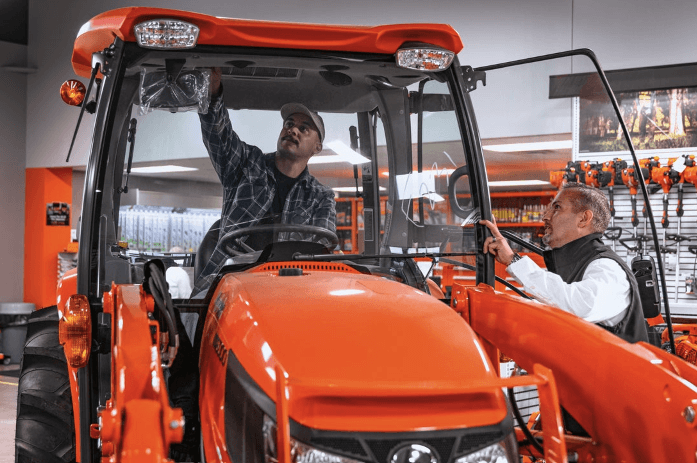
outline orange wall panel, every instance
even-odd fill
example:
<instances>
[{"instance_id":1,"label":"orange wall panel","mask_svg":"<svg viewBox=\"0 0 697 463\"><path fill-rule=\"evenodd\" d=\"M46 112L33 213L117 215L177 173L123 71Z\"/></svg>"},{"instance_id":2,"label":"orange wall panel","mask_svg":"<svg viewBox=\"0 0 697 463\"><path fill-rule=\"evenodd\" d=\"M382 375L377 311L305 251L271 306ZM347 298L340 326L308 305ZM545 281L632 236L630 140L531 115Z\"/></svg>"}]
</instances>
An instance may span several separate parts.
<instances>
[{"instance_id":1,"label":"orange wall panel","mask_svg":"<svg viewBox=\"0 0 697 463\"><path fill-rule=\"evenodd\" d=\"M58 253L63 251L70 242L71 234L69 225L47 225L47 204L55 202L72 203L72 168L27 168L26 172L24 256L24 301L34 303L37 309L53 305L56 303Z\"/></svg>"}]
</instances>

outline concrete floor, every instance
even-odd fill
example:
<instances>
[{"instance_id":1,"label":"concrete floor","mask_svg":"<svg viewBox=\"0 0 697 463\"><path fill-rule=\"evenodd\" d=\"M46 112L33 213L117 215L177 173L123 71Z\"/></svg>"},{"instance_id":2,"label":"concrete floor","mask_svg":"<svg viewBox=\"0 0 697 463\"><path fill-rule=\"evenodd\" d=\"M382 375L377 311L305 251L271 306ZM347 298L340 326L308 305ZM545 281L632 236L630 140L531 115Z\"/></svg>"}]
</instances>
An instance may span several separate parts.
<instances>
[{"instance_id":1,"label":"concrete floor","mask_svg":"<svg viewBox=\"0 0 697 463\"><path fill-rule=\"evenodd\" d=\"M7 366L0 364L0 463L14 463L14 446L15 426L17 395L19 364L12 364Z\"/></svg>"}]
</instances>

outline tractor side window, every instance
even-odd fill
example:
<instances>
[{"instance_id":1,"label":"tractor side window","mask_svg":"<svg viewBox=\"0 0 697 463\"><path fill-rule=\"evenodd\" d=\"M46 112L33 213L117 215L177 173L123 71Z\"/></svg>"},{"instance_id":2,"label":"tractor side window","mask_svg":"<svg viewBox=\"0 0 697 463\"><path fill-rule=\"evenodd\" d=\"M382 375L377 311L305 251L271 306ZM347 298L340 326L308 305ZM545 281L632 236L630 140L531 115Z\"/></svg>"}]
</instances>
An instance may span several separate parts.
<instances>
[{"instance_id":1,"label":"tractor side window","mask_svg":"<svg viewBox=\"0 0 697 463\"><path fill-rule=\"evenodd\" d=\"M412 149L412 179L404 186L411 191L411 199L402 201L400 208L411 208L411 218L415 226L414 242L417 247L450 252L476 252L472 232L476 212L472 206L469 179L459 125L447 84L431 80L416 86L411 94L413 113L411 117ZM469 215L470 221L463 226Z\"/></svg>"}]
</instances>

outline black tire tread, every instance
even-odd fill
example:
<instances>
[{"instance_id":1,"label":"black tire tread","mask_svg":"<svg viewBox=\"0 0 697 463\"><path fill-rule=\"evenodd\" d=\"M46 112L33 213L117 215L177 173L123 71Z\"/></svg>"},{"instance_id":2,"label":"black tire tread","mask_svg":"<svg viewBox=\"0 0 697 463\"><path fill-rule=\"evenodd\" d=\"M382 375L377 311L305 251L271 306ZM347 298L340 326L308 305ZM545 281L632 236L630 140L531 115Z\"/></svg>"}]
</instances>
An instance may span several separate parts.
<instances>
[{"instance_id":1,"label":"black tire tread","mask_svg":"<svg viewBox=\"0 0 697 463\"><path fill-rule=\"evenodd\" d=\"M27 335L21 364L18 391L17 417L15 443L15 462L20 463L59 463L74 462L76 458L75 437L71 392L66 360L58 338L58 321L57 308L53 306L33 312L27 324Z\"/></svg>"}]
</instances>

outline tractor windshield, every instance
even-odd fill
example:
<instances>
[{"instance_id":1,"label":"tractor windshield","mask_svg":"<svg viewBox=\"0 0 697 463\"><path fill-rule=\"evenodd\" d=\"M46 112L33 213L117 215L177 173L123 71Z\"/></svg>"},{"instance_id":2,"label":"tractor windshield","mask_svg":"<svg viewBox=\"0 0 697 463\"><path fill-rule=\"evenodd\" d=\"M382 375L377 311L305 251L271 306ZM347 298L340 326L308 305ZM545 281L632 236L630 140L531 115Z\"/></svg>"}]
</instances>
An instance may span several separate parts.
<instances>
[{"instance_id":1,"label":"tractor windshield","mask_svg":"<svg viewBox=\"0 0 697 463\"><path fill-rule=\"evenodd\" d=\"M138 49L126 66L120 105L124 120L117 149L123 166L113 183L114 232L120 256L136 263L155 256L164 259L167 266L183 268L180 298L188 296L202 274L210 279L227 266L252 264L269 258L268 246L281 242L297 243L285 247L305 255L346 255L346 259L401 281L424 280L417 273L434 275L431 261L409 267L419 278L403 274L401 255L425 252L476 255L473 226L480 213L472 199L461 127L463 118L457 118L451 88L460 79L457 61L444 71L428 72L399 68L392 55L330 56L289 52L276 55L217 51L209 53L178 52L175 60L166 54ZM279 175L278 160L285 122L279 109L289 103L299 103L318 113L325 128L320 150L309 159L306 171L297 178ZM209 95L210 70L220 68L222 93L219 97ZM215 114L207 112L222 100L225 109ZM274 204L275 196L285 197L285 202Z\"/></svg>"}]
</instances>

